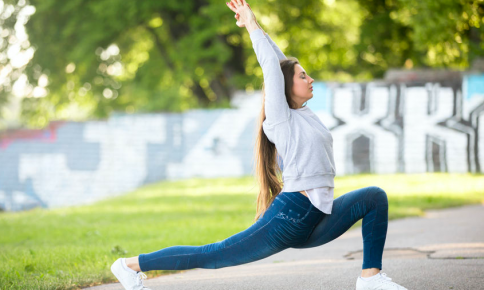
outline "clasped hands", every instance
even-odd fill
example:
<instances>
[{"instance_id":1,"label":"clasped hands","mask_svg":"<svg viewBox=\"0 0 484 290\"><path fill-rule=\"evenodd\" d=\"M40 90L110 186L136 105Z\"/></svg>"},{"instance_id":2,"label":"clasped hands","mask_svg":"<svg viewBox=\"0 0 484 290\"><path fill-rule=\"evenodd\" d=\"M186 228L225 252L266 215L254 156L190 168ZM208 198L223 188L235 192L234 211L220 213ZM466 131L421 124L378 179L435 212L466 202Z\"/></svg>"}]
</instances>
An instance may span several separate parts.
<instances>
[{"instance_id":1,"label":"clasped hands","mask_svg":"<svg viewBox=\"0 0 484 290\"><path fill-rule=\"evenodd\" d=\"M237 15L233 16L237 19L236 25L240 27L244 27L253 22L256 23L256 18L251 9L248 3L244 0L231 0L230 2L226 2L226 5Z\"/></svg>"}]
</instances>

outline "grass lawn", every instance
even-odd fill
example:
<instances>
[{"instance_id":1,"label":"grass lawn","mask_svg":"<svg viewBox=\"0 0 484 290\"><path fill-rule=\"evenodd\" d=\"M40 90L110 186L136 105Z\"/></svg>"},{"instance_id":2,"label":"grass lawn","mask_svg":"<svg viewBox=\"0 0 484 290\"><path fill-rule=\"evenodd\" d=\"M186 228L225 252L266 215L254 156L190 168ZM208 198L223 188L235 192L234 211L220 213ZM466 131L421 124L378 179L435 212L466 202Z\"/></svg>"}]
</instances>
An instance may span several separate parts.
<instances>
[{"instance_id":1,"label":"grass lawn","mask_svg":"<svg viewBox=\"0 0 484 290\"><path fill-rule=\"evenodd\" d=\"M258 187L252 175L241 178L196 179L151 184L124 195L90 205L48 210L38 209L16 213L0 212L0 277L0 289L79 289L87 286L117 281L110 271L110 266L118 257L130 257L176 245L202 245L222 240L249 227L255 214L255 203ZM373 185L379 186L386 191L389 199L389 219L420 215L427 209L443 208L484 202L484 175L438 173L434 174L356 175L335 178L335 198L355 189ZM177 271L150 271L145 273L150 277ZM361 226L361 220L353 226Z\"/></svg>"}]
</instances>

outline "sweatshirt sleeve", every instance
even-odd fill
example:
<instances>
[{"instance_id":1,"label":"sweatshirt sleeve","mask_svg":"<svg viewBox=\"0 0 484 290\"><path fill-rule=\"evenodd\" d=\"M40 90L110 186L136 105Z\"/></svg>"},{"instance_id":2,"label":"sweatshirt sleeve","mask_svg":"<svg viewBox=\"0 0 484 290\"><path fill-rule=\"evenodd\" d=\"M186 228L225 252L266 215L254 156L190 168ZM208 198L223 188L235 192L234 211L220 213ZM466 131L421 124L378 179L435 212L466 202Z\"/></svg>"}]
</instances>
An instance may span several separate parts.
<instances>
[{"instance_id":1,"label":"sweatshirt sleeve","mask_svg":"<svg viewBox=\"0 0 484 290\"><path fill-rule=\"evenodd\" d=\"M268 39L264 35L261 29L256 29L249 34L256 54L257 59L262 68L264 81L265 95L265 107L266 121L267 125L272 126L288 120L290 115L289 107L285 95L284 77L282 72L277 54L273 49Z\"/></svg>"},{"instance_id":2,"label":"sweatshirt sleeve","mask_svg":"<svg viewBox=\"0 0 484 290\"><path fill-rule=\"evenodd\" d=\"M265 34L265 36L268 40L276 54L279 60L283 60L287 59L287 58L277 45L270 37L268 34Z\"/></svg>"}]
</instances>

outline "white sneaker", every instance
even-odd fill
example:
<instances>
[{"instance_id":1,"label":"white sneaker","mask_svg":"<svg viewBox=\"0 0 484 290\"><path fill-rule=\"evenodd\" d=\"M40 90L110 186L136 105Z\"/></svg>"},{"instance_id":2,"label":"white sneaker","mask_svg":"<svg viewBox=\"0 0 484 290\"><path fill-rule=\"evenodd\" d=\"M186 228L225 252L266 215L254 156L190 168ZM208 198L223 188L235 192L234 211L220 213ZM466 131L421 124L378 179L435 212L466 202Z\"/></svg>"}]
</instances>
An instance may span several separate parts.
<instances>
[{"instance_id":1,"label":"white sneaker","mask_svg":"<svg viewBox=\"0 0 484 290\"><path fill-rule=\"evenodd\" d=\"M144 286L142 280L148 277L142 272L133 273L125 269L122 264L122 259L124 258L119 258L112 264L111 269L112 272L126 290L152 290Z\"/></svg>"},{"instance_id":2,"label":"white sneaker","mask_svg":"<svg viewBox=\"0 0 484 290\"><path fill-rule=\"evenodd\" d=\"M368 281L365 281L359 276L356 283L356 290L407 290L409 289L390 281L392 280L389 276L388 278L386 273L380 272L380 275Z\"/></svg>"}]
</instances>

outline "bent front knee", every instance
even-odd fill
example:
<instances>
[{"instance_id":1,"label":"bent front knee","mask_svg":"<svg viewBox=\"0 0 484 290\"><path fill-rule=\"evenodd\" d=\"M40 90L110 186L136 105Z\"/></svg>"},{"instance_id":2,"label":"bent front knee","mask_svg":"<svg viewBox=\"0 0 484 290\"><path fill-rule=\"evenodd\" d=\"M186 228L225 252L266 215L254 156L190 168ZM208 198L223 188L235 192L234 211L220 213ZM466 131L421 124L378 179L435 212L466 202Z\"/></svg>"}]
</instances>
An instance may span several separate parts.
<instances>
[{"instance_id":1,"label":"bent front knee","mask_svg":"<svg viewBox=\"0 0 484 290\"><path fill-rule=\"evenodd\" d=\"M378 203L384 203L388 204L388 200L387 193L381 188L377 186L371 186L369 190L373 200L378 201Z\"/></svg>"}]
</instances>

